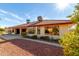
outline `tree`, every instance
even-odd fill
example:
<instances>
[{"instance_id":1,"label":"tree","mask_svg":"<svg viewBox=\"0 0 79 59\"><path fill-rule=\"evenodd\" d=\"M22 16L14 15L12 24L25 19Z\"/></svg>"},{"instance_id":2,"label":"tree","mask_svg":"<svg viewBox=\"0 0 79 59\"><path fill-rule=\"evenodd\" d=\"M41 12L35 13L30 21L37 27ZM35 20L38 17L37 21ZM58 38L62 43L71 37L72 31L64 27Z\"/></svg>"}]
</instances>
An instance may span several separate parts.
<instances>
[{"instance_id":1,"label":"tree","mask_svg":"<svg viewBox=\"0 0 79 59\"><path fill-rule=\"evenodd\" d=\"M3 34L5 30L6 29L0 28L0 34Z\"/></svg>"},{"instance_id":2,"label":"tree","mask_svg":"<svg viewBox=\"0 0 79 59\"><path fill-rule=\"evenodd\" d=\"M63 48L64 54L64 55L71 56L79 56L79 5L78 3L75 7L75 9L73 13L71 14L73 15L67 16L71 19L70 20L77 24L76 29L76 30L71 31L65 34L60 40L61 41L59 41Z\"/></svg>"},{"instance_id":3,"label":"tree","mask_svg":"<svg viewBox=\"0 0 79 59\"><path fill-rule=\"evenodd\" d=\"M79 3L75 6L75 10L73 11L72 15L69 15L68 18L70 18L71 21L77 24L76 29L76 31L79 31Z\"/></svg>"}]
</instances>

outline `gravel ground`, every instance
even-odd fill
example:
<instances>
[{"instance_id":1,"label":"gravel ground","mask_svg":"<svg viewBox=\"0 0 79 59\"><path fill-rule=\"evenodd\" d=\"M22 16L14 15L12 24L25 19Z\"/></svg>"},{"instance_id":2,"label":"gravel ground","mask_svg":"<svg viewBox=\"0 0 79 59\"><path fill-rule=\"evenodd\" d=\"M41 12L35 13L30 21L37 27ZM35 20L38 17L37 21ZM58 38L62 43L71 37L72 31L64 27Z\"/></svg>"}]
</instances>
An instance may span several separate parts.
<instances>
[{"instance_id":1,"label":"gravel ground","mask_svg":"<svg viewBox=\"0 0 79 59\"><path fill-rule=\"evenodd\" d=\"M61 47L57 47L52 45L44 44L40 43L27 40L25 40L19 39L18 41L18 39L16 40L5 41L2 43L0 43L0 55L5 56L62 56L63 54L62 48Z\"/></svg>"}]
</instances>

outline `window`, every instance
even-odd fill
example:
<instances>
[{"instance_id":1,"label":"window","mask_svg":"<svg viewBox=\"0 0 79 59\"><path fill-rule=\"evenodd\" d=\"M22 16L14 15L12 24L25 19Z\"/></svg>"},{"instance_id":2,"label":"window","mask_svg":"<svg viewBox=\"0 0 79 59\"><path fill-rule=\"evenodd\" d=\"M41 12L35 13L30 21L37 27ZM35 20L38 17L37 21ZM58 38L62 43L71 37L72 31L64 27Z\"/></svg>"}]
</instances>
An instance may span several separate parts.
<instances>
[{"instance_id":1,"label":"window","mask_svg":"<svg viewBox=\"0 0 79 59\"><path fill-rule=\"evenodd\" d=\"M26 29L22 29L22 32L26 32Z\"/></svg>"},{"instance_id":2,"label":"window","mask_svg":"<svg viewBox=\"0 0 79 59\"><path fill-rule=\"evenodd\" d=\"M28 29L28 33L30 34L34 34L35 33L35 29L36 28L32 27Z\"/></svg>"},{"instance_id":3,"label":"window","mask_svg":"<svg viewBox=\"0 0 79 59\"><path fill-rule=\"evenodd\" d=\"M55 26L51 27L45 27L45 34L55 35L59 35L59 26Z\"/></svg>"},{"instance_id":4,"label":"window","mask_svg":"<svg viewBox=\"0 0 79 59\"><path fill-rule=\"evenodd\" d=\"M37 30L37 34L40 34L40 28L38 26Z\"/></svg>"},{"instance_id":5,"label":"window","mask_svg":"<svg viewBox=\"0 0 79 59\"><path fill-rule=\"evenodd\" d=\"M14 32L14 30L11 31Z\"/></svg>"},{"instance_id":6,"label":"window","mask_svg":"<svg viewBox=\"0 0 79 59\"><path fill-rule=\"evenodd\" d=\"M53 28L53 35L59 35L59 26L57 26Z\"/></svg>"}]
</instances>

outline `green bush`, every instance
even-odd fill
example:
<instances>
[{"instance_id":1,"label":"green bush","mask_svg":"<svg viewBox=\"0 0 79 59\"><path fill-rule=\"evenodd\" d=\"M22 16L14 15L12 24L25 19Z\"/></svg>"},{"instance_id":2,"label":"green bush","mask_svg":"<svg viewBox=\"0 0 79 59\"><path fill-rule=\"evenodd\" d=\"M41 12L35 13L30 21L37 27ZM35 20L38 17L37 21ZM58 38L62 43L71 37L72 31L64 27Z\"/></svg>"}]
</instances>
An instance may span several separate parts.
<instances>
[{"instance_id":1,"label":"green bush","mask_svg":"<svg viewBox=\"0 0 79 59\"><path fill-rule=\"evenodd\" d=\"M26 38L30 38L32 37L27 35Z\"/></svg>"},{"instance_id":2,"label":"green bush","mask_svg":"<svg viewBox=\"0 0 79 59\"><path fill-rule=\"evenodd\" d=\"M26 32L22 32L21 34L24 38L25 37L27 36Z\"/></svg>"},{"instance_id":3,"label":"green bush","mask_svg":"<svg viewBox=\"0 0 79 59\"><path fill-rule=\"evenodd\" d=\"M34 36L25 35L23 32L22 36L28 38L33 39L37 39L37 35L32 35Z\"/></svg>"},{"instance_id":4,"label":"green bush","mask_svg":"<svg viewBox=\"0 0 79 59\"><path fill-rule=\"evenodd\" d=\"M50 41L50 40L49 36L42 36L41 35L40 40L49 41Z\"/></svg>"},{"instance_id":5,"label":"green bush","mask_svg":"<svg viewBox=\"0 0 79 59\"><path fill-rule=\"evenodd\" d=\"M78 33L74 31L67 33L59 40L59 42L63 48L64 54L64 55L71 56L79 56L79 33Z\"/></svg>"},{"instance_id":6,"label":"green bush","mask_svg":"<svg viewBox=\"0 0 79 59\"><path fill-rule=\"evenodd\" d=\"M5 30L4 28L0 28L0 35L4 34Z\"/></svg>"},{"instance_id":7,"label":"green bush","mask_svg":"<svg viewBox=\"0 0 79 59\"><path fill-rule=\"evenodd\" d=\"M61 39L55 39L52 37L50 41L52 42L59 43L59 42L57 41Z\"/></svg>"},{"instance_id":8,"label":"green bush","mask_svg":"<svg viewBox=\"0 0 79 59\"><path fill-rule=\"evenodd\" d=\"M33 39L37 39L37 35L34 35L30 37Z\"/></svg>"}]
</instances>

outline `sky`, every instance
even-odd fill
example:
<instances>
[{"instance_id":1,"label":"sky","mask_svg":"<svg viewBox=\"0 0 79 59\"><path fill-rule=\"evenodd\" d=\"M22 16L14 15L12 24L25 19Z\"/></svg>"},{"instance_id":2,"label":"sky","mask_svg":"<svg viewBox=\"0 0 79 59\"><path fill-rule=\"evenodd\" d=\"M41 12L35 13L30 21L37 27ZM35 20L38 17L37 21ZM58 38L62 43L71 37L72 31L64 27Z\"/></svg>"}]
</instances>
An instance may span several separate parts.
<instances>
[{"instance_id":1,"label":"sky","mask_svg":"<svg viewBox=\"0 0 79 59\"><path fill-rule=\"evenodd\" d=\"M68 20L67 16L73 14L71 13L75 10L74 9L75 4L63 4L49 3L35 3L37 4L33 3L0 3L0 26L5 26L10 27L8 26L13 26L25 23L26 21L26 19L30 19L31 23L32 21L36 21L38 16L42 16L44 19L51 20Z\"/></svg>"}]
</instances>

